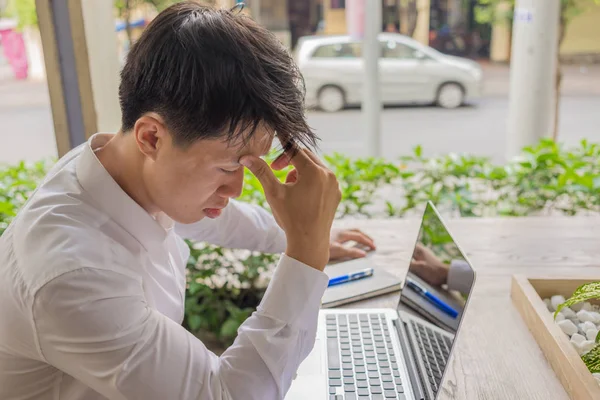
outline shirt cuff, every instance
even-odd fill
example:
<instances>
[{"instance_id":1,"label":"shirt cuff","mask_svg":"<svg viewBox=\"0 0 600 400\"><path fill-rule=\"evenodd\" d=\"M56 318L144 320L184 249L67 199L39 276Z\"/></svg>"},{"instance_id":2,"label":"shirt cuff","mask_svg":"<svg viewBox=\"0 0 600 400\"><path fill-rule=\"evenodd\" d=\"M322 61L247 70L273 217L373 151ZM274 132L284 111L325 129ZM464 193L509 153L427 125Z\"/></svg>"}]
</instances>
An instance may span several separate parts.
<instances>
[{"instance_id":1,"label":"shirt cuff","mask_svg":"<svg viewBox=\"0 0 600 400\"><path fill-rule=\"evenodd\" d=\"M466 261L460 260L452 260L450 266L448 273L447 282L448 288L451 290L456 290L464 294L468 294L473 283L474 276L473 271L470 266Z\"/></svg>"},{"instance_id":2,"label":"shirt cuff","mask_svg":"<svg viewBox=\"0 0 600 400\"><path fill-rule=\"evenodd\" d=\"M327 274L283 254L257 311L292 325L303 325L303 321L307 321L318 313L323 295L329 281Z\"/></svg>"}]
</instances>

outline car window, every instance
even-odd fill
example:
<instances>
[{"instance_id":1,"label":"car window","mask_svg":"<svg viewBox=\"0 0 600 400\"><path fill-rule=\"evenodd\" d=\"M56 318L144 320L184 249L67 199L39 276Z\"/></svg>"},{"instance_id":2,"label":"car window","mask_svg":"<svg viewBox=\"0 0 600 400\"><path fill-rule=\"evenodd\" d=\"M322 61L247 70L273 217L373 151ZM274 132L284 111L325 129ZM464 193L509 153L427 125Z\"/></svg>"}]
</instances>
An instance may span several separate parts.
<instances>
[{"instance_id":1,"label":"car window","mask_svg":"<svg viewBox=\"0 0 600 400\"><path fill-rule=\"evenodd\" d=\"M314 58L356 58L361 57L361 48L360 43L356 42L349 43L339 43L323 45L318 47L314 52L312 56Z\"/></svg>"},{"instance_id":2,"label":"car window","mask_svg":"<svg viewBox=\"0 0 600 400\"><path fill-rule=\"evenodd\" d=\"M405 59L416 59L415 55L416 49L402 43L397 42L393 40L386 41L380 42L382 47L382 58Z\"/></svg>"}]
</instances>

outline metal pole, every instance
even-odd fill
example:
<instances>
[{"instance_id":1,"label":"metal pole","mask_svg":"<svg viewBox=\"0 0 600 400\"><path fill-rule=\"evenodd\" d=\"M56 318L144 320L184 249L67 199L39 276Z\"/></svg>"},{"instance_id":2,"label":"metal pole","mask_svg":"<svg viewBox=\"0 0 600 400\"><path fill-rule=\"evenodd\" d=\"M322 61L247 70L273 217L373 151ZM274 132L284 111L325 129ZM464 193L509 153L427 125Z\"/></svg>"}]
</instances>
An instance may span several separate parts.
<instances>
[{"instance_id":1,"label":"metal pole","mask_svg":"<svg viewBox=\"0 0 600 400\"><path fill-rule=\"evenodd\" d=\"M262 24L261 17L261 0L253 0L251 4L252 10L251 10L255 21L259 24Z\"/></svg>"},{"instance_id":2,"label":"metal pole","mask_svg":"<svg viewBox=\"0 0 600 400\"><path fill-rule=\"evenodd\" d=\"M541 138L552 134L554 120L555 76L557 57L560 0L516 0L513 27L513 37L510 73L510 86L507 143L507 157L511 158L520 153L521 149L526 146L533 145Z\"/></svg>"},{"instance_id":3,"label":"metal pole","mask_svg":"<svg viewBox=\"0 0 600 400\"><path fill-rule=\"evenodd\" d=\"M376 157L382 157L381 122L380 124L381 110L380 90L379 81L379 67L380 45L378 39L378 35L381 31L382 19L382 13L381 0L365 0L365 24L363 44L362 48L364 64L364 88L362 102L363 112L365 123L365 133L369 140L369 154Z\"/></svg>"}]
</instances>

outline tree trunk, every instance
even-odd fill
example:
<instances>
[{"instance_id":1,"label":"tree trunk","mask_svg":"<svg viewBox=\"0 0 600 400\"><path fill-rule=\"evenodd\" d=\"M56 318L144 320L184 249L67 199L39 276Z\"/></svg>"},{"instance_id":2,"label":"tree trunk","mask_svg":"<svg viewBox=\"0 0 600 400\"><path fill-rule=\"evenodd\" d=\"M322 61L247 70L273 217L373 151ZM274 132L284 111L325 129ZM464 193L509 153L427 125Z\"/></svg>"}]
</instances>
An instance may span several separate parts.
<instances>
[{"instance_id":1,"label":"tree trunk","mask_svg":"<svg viewBox=\"0 0 600 400\"><path fill-rule=\"evenodd\" d=\"M560 101L560 97L562 78L562 73L560 61L560 48L565 36L567 24L566 17L565 18L566 11L564 7L561 7L561 12L559 24L559 33L557 47L558 45L557 52L556 72L555 79L555 112L554 116L553 139L556 142L558 138L559 126Z\"/></svg>"},{"instance_id":2,"label":"tree trunk","mask_svg":"<svg viewBox=\"0 0 600 400\"><path fill-rule=\"evenodd\" d=\"M311 11L310 9L314 2L310 1L287 0L287 13L289 22L290 38L290 48L294 49L300 37L313 34L313 29L311 25Z\"/></svg>"},{"instance_id":3,"label":"tree trunk","mask_svg":"<svg viewBox=\"0 0 600 400\"><path fill-rule=\"evenodd\" d=\"M407 16L406 20L408 21L407 36L412 37L415 31L417 26L418 14L417 0L409 0L406 8L405 9Z\"/></svg>"},{"instance_id":4,"label":"tree trunk","mask_svg":"<svg viewBox=\"0 0 600 400\"><path fill-rule=\"evenodd\" d=\"M129 43L129 47L131 48L132 42L132 30L130 22L130 16L132 4L131 5L131 0L125 0L124 3L124 11L123 16L125 24L125 28L127 37Z\"/></svg>"}]
</instances>

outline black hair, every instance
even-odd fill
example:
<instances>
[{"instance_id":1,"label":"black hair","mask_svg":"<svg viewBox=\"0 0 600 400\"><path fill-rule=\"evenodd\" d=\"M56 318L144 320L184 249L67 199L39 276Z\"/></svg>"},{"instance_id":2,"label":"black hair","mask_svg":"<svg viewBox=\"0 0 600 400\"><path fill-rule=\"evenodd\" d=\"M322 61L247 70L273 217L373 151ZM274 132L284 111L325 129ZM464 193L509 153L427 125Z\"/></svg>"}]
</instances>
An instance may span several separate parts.
<instances>
[{"instance_id":1,"label":"black hair","mask_svg":"<svg viewBox=\"0 0 600 400\"><path fill-rule=\"evenodd\" d=\"M253 135L259 124L263 124L271 133L275 132L285 151L301 145L315 148L317 137L306 122L304 111L304 81L290 54L272 33L235 8L231 10L217 9L190 1L177 3L162 11L149 25L131 48L121 75L119 94L122 116L122 131L132 131L136 121L146 112L155 112L162 116L176 143L185 146L197 140L222 137L229 141L240 139L246 140Z\"/></svg>"}]
</instances>

